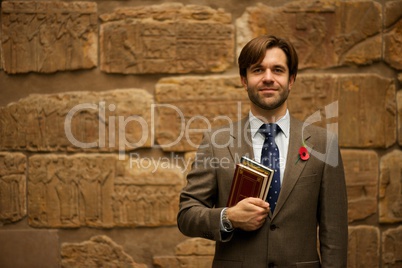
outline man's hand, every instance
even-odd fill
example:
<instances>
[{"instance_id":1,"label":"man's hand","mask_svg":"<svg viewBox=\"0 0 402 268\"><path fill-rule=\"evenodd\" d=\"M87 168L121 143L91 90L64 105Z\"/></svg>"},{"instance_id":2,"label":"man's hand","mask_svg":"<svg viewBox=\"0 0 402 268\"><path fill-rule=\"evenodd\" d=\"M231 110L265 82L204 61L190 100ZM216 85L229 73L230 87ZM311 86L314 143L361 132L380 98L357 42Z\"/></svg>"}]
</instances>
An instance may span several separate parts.
<instances>
[{"instance_id":1,"label":"man's hand","mask_svg":"<svg viewBox=\"0 0 402 268\"><path fill-rule=\"evenodd\" d=\"M267 216L269 212L269 205L270 204L259 198L251 198L251 197L242 200L233 207L227 208L227 216L233 225L234 228L238 228L242 229L246 231L251 231L259 229L264 223Z\"/></svg>"}]
</instances>

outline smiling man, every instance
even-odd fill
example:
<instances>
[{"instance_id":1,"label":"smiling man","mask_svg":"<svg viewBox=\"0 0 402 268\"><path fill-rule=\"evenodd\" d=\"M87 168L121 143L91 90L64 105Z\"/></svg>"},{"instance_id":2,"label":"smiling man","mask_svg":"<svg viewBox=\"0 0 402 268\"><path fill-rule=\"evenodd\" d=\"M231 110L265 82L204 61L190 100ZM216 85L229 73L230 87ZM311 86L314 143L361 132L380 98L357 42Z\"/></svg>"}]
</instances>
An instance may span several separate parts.
<instances>
[{"instance_id":1,"label":"smiling man","mask_svg":"<svg viewBox=\"0 0 402 268\"><path fill-rule=\"evenodd\" d=\"M199 148L191 171L187 177L187 184L180 194L180 209L178 215L178 226L183 234L194 237L202 237L217 241L213 266L222 268L247 267L255 268L270 267L347 267L347 257L348 230L347 221L347 199L343 166L336 136L319 127L313 126L303 127L303 123L290 116L287 106L287 100L297 76L298 58L294 47L287 40L273 36L260 36L250 41L242 50L238 60L241 81L250 98L250 111L248 116L235 124L219 128L206 133ZM231 208L226 206L236 165L241 156L247 156L275 170L274 176L269 190L267 200L256 198L245 198ZM310 149L309 157L299 155L299 150L305 143ZM219 161L226 163L230 161L231 165L215 165Z\"/></svg>"}]
</instances>

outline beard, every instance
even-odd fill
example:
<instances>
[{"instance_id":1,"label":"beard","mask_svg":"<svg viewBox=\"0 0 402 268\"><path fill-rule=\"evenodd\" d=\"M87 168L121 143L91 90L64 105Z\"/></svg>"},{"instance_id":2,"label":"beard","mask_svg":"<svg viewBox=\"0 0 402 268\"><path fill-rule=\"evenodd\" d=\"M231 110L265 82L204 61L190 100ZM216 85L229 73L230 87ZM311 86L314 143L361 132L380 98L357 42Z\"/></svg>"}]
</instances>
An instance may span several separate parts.
<instances>
[{"instance_id":1,"label":"beard","mask_svg":"<svg viewBox=\"0 0 402 268\"><path fill-rule=\"evenodd\" d=\"M273 110L283 105L283 104L287 99L289 95L290 90L287 88L283 90L279 91L279 95L276 96L269 99L269 100L265 101L265 98L261 98L259 95L257 90L254 90L250 88L247 88L248 95L251 102L258 107L265 110Z\"/></svg>"}]
</instances>

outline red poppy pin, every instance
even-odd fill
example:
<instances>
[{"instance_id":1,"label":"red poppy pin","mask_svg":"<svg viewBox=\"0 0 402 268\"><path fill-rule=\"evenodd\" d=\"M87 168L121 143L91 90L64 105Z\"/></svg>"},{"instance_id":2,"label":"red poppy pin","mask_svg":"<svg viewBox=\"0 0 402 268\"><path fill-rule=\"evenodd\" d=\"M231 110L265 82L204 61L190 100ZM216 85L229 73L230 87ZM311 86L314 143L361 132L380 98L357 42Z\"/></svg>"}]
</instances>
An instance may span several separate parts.
<instances>
[{"instance_id":1,"label":"red poppy pin","mask_svg":"<svg viewBox=\"0 0 402 268\"><path fill-rule=\"evenodd\" d=\"M296 162L297 163L300 159L304 161L308 160L310 156L310 155L304 143L303 144L300 148L299 151L299 156Z\"/></svg>"}]
</instances>

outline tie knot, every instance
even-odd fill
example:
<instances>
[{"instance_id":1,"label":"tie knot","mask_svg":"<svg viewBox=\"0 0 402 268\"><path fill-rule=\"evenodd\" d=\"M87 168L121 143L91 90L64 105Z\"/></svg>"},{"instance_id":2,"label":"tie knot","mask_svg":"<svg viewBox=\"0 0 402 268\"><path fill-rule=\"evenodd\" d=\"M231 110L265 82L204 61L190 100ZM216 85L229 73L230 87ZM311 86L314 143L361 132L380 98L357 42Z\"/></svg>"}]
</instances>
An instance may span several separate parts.
<instances>
[{"instance_id":1,"label":"tie knot","mask_svg":"<svg viewBox=\"0 0 402 268\"><path fill-rule=\"evenodd\" d=\"M274 137L281 131L280 126L274 123L267 123L269 124L264 124L260 127L259 132L263 134L266 137Z\"/></svg>"}]
</instances>

